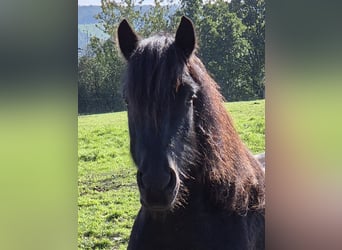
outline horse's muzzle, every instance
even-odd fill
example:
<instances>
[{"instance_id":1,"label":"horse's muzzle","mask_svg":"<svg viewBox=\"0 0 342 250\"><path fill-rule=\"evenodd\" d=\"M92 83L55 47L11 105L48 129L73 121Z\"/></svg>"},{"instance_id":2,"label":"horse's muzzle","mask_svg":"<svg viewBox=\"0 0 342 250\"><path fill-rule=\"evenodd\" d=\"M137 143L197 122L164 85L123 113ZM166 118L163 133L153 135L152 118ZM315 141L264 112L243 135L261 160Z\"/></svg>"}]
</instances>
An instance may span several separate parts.
<instances>
[{"instance_id":1,"label":"horse's muzzle","mask_svg":"<svg viewBox=\"0 0 342 250\"><path fill-rule=\"evenodd\" d=\"M178 192L179 186L179 178L175 170L169 167L167 171L154 172L150 171L145 173L138 171L137 176L137 180L139 188L141 200L141 204L146 208L150 210L161 211L165 210L169 210L172 206L176 198Z\"/></svg>"}]
</instances>

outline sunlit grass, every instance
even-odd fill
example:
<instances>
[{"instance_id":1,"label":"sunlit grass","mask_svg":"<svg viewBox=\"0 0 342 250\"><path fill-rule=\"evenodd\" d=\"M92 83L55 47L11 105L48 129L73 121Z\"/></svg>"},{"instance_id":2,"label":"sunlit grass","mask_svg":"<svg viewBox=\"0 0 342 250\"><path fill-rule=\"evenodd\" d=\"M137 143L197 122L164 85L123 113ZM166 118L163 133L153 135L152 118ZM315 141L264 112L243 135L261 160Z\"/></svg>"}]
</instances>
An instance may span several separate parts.
<instances>
[{"instance_id":1,"label":"sunlit grass","mask_svg":"<svg viewBox=\"0 0 342 250\"><path fill-rule=\"evenodd\" d=\"M135 217L140 206L135 177L136 171L129 154L129 142L126 111L106 114L82 116L78 117L78 150L79 168L78 190L79 194L78 203L78 249L126 249L131 228ZM265 143L264 100L245 102L227 103L226 106L233 118L237 129L241 137L254 154L264 151Z\"/></svg>"}]
</instances>

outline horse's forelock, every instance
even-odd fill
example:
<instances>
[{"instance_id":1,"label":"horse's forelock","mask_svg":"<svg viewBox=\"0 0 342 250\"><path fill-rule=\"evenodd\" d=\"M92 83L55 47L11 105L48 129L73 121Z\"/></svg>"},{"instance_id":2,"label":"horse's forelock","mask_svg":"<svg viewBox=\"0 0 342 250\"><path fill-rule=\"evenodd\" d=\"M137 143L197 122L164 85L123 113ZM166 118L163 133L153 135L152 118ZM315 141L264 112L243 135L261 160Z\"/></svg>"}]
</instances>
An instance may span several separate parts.
<instances>
[{"instance_id":1,"label":"horse's forelock","mask_svg":"<svg viewBox=\"0 0 342 250\"><path fill-rule=\"evenodd\" d=\"M169 103L169 100L172 96L172 89L176 89L179 84L181 77L182 61L174 45L174 39L169 36L161 36L157 35L141 41L139 44L128 65L127 77L125 83L126 84L125 93L130 101L132 106L139 107L139 109L144 108L148 115L152 117L157 122L158 115L161 111L160 109Z\"/></svg>"}]
</instances>

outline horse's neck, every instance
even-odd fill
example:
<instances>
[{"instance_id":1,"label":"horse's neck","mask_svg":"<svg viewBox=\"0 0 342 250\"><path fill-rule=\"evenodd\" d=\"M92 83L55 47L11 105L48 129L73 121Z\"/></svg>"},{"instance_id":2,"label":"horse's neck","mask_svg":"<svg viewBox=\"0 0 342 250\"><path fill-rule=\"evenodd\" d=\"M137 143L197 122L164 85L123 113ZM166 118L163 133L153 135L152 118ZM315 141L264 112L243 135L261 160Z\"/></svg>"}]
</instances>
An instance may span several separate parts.
<instances>
[{"instance_id":1,"label":"horse's neck","mask_svg":"<svg viewBox=\"0 0 342 250\"><path fill-rule=\"evenodd\" d=\"M204 180L200 177L202 179L195 178L191 180L187 183L188 195L186 199L186 203L185 203L183 208L184 212L190 211L192 213L196 212L203 213L212 212L212 210L216 208L215 204L209 201L211 200L209 190L210 190Z\"/></svg>"}]
</instances>

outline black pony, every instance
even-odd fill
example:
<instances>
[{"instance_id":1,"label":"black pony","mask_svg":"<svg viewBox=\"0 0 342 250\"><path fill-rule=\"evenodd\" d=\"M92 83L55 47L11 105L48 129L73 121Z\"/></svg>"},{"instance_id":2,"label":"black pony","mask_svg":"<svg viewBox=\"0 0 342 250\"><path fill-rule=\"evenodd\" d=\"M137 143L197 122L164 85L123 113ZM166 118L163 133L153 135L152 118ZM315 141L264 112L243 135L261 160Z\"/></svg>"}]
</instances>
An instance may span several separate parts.
<instances>
[{"instance_id":1,"label":"black pony","mask_svg":"<svg viewBox=\"0 0 342 250\"><path fill-rule=\"evenodd\" d=\"M264 172L257 161L242 142L233 126L232 122L223 105L223 99L218 90L218 86L208 74L204 66L194 53L196 42L195 32L191 21L183 16L175 37L167 35L158 35L145 39L140 39L125 20L121 21L118 31L118 38L121 51L128 63L124 86L124 94L128 107L128 115L131 155L137 167L137 178L142 206L136 219L131 234L128 249L165 250L238 249L264 249L265 178Z\"/></svg>"}]
</instances>

